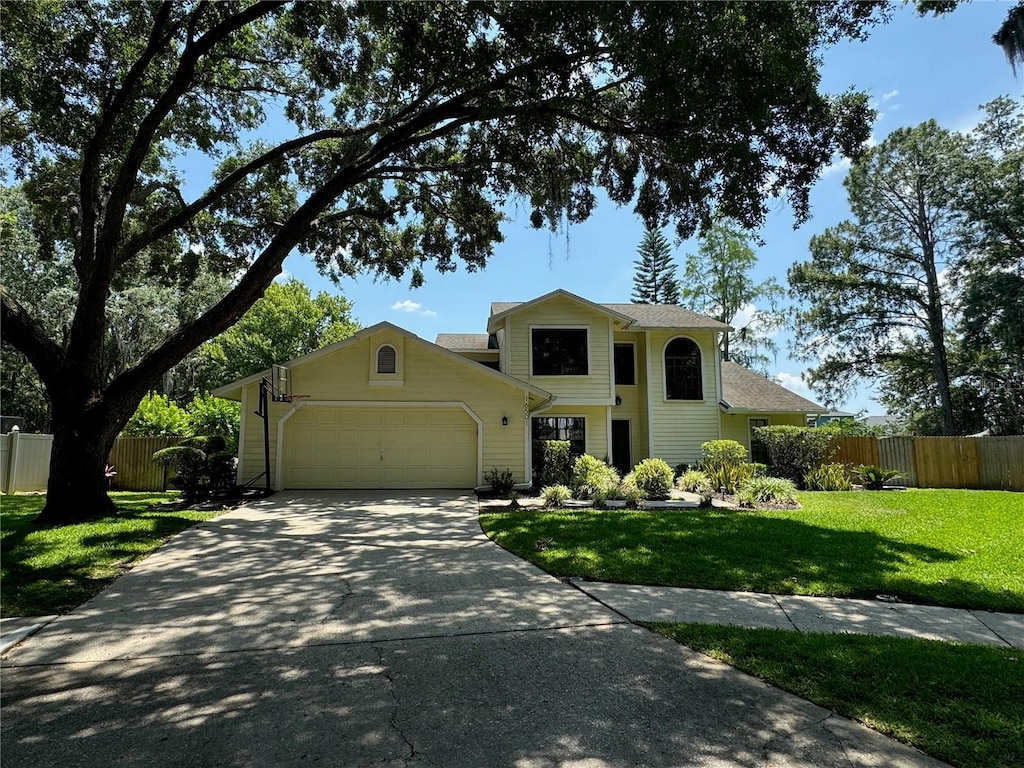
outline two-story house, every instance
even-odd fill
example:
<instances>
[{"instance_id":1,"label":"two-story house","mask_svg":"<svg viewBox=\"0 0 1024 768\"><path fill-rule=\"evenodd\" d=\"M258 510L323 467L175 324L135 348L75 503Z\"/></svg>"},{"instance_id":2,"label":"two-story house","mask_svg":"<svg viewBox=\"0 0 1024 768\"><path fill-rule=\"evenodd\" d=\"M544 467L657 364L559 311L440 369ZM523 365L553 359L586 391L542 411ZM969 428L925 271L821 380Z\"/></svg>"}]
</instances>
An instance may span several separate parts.
<instances>
[{"instance_id":1,"label":"two-story house","mask_svg":"<svg viewBox=\"0 0 1024 768\"><path fill-rule=\"evenodd\" d=\"M597 304L560 289L528 302L493 303L484 334L441 334L433 344L385 321L361 331L350 338L216 390L214 395L242 401L238 482L252 481L268 468L273 488L466 488L483 486L483 476L490 468L510 469L519 484L531 483L537 443L545 439L568 439L574 451L604 458L625 472L645 457L661 457L673 465L698 461L701 442L722 438L735 439L758 453L751 429L764 424L805 424L807 416L827 410L755 373L719 358L719 336L732 330L721 322L673 305ZM268 381L266 405L260 406L261 381Z\"/></svg>"}]
</instances>

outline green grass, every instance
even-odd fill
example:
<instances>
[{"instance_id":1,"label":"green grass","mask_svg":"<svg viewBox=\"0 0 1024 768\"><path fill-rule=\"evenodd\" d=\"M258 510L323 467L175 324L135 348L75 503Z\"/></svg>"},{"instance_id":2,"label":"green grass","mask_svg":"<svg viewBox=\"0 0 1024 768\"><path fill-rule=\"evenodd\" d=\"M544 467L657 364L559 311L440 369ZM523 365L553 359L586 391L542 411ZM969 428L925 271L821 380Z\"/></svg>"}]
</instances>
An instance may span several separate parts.
<instances>
[{"instance_id":1,"label":"green grass","mask_svg":"<svg viewBox=\"0 0 1024 768\"><path fill-rule=\"evenodd\" d=\"M46 500L43 495L21 496L4 495L0 500L0 608L3 616L37 616L66 612L89 599L131 566L157 548L170 537L202 520L212 518L217 513L188 510L160 510L152 505L175 498L175 493L123 493L110 493L117 507L117 513L78 524L38 530L31 525Z\"/></svg>"},{"instance_id":2,"label":"green grass","mask_svg":"<svg viewBox=\"0 0 1024 768\"><path fill-rule=\"evenodd\" d=\"M591 510L497 511L480 515L483 530L500 545L556 575L624 583L651 584L788 594L866 597L889 593L909 602L984 609L1024 612L1024 494L994 491L912 489L902 492L799 493L803 509L776 511L672 510L657 511ZM544 551L534 551L539 540L550 542Z\"/></svg>"},{"instance_id":3,"label":"green grass","mask_svg":"<svg viewBox=\"0 0 1024 768\"><path fill-rule=\"evenodd\" d=\"M1013 768L1024 765L1024 651L925 640L847 635L801 634L779 630L684 624L651 624L655 631L838 713L854 719L961 768Z\"/></svg>"}]
</instances>

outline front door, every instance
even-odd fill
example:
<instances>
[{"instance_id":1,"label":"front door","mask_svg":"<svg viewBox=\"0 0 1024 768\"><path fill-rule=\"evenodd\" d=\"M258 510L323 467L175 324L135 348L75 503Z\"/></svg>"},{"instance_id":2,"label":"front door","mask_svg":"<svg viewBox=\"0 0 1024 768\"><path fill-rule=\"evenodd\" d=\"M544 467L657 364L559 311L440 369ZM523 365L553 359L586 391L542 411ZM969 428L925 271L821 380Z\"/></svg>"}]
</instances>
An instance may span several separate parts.
<instances>
[{"instance_id":1,"label":"front door","mask_svg":"<svg viewBox=\"0 0 1024 768\"><path fill-rule=\"evenodd\" d=\"M611 441L612 455L612 464L623 476L632 470L630 443L630 420L613 420Z\"/></svg>"}]
</instances>

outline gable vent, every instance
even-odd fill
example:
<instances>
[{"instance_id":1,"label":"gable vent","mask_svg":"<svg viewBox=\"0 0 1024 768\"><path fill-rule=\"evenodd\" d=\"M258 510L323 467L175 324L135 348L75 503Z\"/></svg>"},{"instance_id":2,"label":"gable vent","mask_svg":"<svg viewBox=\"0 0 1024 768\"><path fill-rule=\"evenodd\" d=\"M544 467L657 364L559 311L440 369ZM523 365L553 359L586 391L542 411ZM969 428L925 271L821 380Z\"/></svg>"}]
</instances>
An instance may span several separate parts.
<instances>
[{"instance_id":1,"label":"gable vent","mask_svg":"<svg viewBox=\"0 0 1024 768\"><path fill-rule=\"evenodd\" d=\"M379 374L392 374L396 373L396 351L394 347L390 345L383 345L378 349L376 371Z\"/></svg>"}]
</instances>

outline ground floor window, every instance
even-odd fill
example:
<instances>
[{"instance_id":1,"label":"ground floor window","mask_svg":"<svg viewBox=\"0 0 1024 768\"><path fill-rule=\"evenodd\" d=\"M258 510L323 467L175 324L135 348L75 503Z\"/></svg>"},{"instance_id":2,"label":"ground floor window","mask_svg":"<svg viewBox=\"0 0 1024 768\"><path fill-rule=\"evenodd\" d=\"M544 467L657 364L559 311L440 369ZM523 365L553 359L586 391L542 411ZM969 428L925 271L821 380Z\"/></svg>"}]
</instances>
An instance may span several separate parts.
<instances>
[{"instance_id":1,"label":"ground floor window","mask_svg":"<svg viewBox=\"0 0 1024 768\"><path fill-rule=\"evenodd\" d=\"M768 464L768 454L767 449L764 443L756 438L755 428L760 427L769 426L769 418L749 418L749 427L750 462Z\"/></svg>"},{"instance_id":2,"label":"ground floor window","mask_svg":"<svg viewBox=\"0 0 1024 768\"><path fill-rule=\"evenodd\" d=\"M570 453L573 459L585 453L585 417L574 417L556 416L554 417L536 417L532 419L532 464L535 473L539 469L542 455L541 442L548 440L564 440L570 442Z\"/></svg>"}]
</instances>

